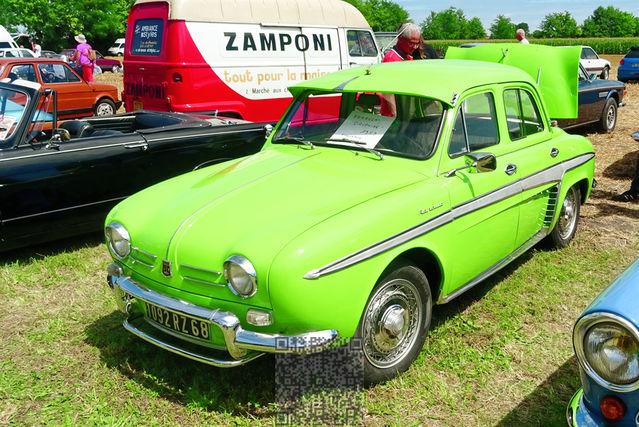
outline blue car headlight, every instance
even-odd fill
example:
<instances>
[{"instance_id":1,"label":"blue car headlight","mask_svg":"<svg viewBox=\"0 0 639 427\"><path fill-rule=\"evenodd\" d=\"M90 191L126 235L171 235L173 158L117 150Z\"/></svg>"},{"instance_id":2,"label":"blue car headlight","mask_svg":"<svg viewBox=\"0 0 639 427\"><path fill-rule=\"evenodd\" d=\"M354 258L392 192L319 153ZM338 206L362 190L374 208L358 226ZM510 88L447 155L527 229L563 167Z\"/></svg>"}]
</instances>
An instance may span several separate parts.
<instances>
[{"instance_id":1,"label":"blue car headlight","mask_svg":"<svg viewBox=\"0 0 639 427\"><path fill-rule=\"evenodd\" d=\"M622 317L609 313L595 313L582 317L575 326L573 334L573 342L578 359L586 373L601 385L615 391L631 391L639 388L639 332L635 326Z\"/></svg>"}]
</instances>

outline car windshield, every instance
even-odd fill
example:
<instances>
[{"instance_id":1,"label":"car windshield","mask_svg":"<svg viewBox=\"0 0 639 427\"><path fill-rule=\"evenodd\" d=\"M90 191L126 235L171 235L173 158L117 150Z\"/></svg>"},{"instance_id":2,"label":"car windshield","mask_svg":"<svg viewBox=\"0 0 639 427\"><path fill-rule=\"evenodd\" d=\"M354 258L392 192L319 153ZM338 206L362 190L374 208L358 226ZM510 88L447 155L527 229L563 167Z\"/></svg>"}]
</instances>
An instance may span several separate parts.
<instances>
[{"instance_id":1,"label":"car windshield","mask_svg":"<svg viewBox=\"0 0 639 427\"><path fill-rule=\"evenodd\" d=\"M383 154L421 159L428 158L434 151L445 110L441 102L431 98L387 93L346 92L342 93L313 93L297 98L272 139L272 143L289 143L302 144L312 147L318 145L365 150L374 152L383 158Z\"/></svg>"},{"instance_id":2,"label":"car windshield","mask_svg":"<svg viewBox=\"0 0 639 427\"><path fill-rule=\"evenodd\" d=\"M17 128L29 101L29 97L26 93L16 90L2 88L0 91L0 141L3 141L11 137Z\"/></svg>"}]
</instances>

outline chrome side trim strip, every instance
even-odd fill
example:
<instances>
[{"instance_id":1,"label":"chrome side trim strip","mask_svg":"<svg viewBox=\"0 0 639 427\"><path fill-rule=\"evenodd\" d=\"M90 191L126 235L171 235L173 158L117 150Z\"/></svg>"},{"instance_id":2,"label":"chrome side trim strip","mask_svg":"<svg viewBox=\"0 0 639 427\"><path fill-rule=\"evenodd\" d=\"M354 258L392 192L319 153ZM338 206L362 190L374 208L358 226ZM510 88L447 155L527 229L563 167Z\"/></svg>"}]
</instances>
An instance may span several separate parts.
<instances>
[{"instance_id":1,"label":"chrome side trim strip","mask_svg":"<svg viewBox=\"0 0 639 427\"><path fill-rule=\"evenodd\" d=\"M126 198L126 197L121 197L103 200L96 202L88 203L64 208L41 212L34 214L26 215L18 217L3 219L0 222L4 223L8 223L14 221L32 218L50 214L68 211L74 209L82 208L111 202L120 201Z\"/></svg>"},{"instance_id":2,"label":"chrome side trim strip","mask_svg":"<svg viewBox=\"0 0 639 427\"><path fill-rule=\"evenodd\" d=\"M212 274L219 275L221 274L221 271L215 271L202 268L189 265L185 264L180 264L180 267L182 267L190 269Z\"/></svg>"},{"instance_id":3,"label":"chrome side trim strip","mask_svg":"<svg viewBox=\"0 0 639 427\"><path fill-rule=\"evenodd\" d=\"M484 280L493 274L502 269L544 238L548 233L544 231L539 231L523 244L514 251L503 258L495 264L485 271L454 291L443 297L441 295L436 304L442 304L446 303L460 295Z\"/></svg>"},{"instance_id":4,"label":"chrome side trim strip","mask_svg":"<svg viewBox=\"0 0 639 427\"><path fill-rule=\"evenodd\" d=\"M319 268L311 270L304 275L303 279L316 279L324 275L338 271L370 258L425 234L453 220L522 192L544 185L554 183L560 184L565 172L575 168L589 161L594 157L594 153L585 153L552 166L525 177L519 179L511 183L458 205L443 213L383 240L370 245Z\"/></svg>"},{"instance_id":5,"label":"chrome side trim strip","mask_svg":"<svg viewBox=\"0 0 639 427\"><path fill-rule=\"evenodd\" d=\"M67 149L60 151L49 151L44 153L32 154L16 157L11 157L0 159L0 162L4 162L23 159L41 157L53 155L59 155L78 152L94 150L116 147L123 147L126 143L118 143L116 144L111 144L95 146L83 148Z\"/></svg>"},{"instance_id":6,"label":"chrome side trim strip","mask_svg":"<svg viewBox=\"0 0 639 427\"><path fill-rule=\"evenodd\" d=\"M132 245L131 249L136 251L137 252L142 253L142 254L154 259L154 260L157 259L157 255L152 254L137 247L133 246Z\"/></svg>"},{"instance_id":7,"label":"chrome side trim strip","mask_svg":"<svg viewBox=\"0 0 639 427\"><path fill-rule=\"evenodd\" d=\"M149 268L153 268L154 266L153 264L149 264L139 260L140 259L137 259L132 256L130 256L132 265L133 264L140 264Z\"/></svg>"}]
</instances>

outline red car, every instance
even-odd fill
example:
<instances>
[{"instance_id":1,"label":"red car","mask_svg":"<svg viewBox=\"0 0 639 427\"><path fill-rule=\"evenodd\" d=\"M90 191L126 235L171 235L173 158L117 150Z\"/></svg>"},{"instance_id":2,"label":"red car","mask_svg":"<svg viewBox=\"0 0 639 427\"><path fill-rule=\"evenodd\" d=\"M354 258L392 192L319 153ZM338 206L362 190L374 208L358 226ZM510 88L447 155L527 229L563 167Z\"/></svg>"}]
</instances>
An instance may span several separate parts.
<instances>
[{"instance_id":1,"label":"red car","mask_svg":"<svg viewBox=\"0 0 639 427\"><path fill-rule=\"evenodd\" d=\"M58 118L66 119L96 115L101 116L114 114L121 105L121 101L118 101L117 88L112 85L97 83L88 83L71 68L68 64L61 60L45 58L0 58L0 80L8 77L14 79L19 78L41 84L45 88L49 88L58 92Z\"/></svg>"}]
</instances>

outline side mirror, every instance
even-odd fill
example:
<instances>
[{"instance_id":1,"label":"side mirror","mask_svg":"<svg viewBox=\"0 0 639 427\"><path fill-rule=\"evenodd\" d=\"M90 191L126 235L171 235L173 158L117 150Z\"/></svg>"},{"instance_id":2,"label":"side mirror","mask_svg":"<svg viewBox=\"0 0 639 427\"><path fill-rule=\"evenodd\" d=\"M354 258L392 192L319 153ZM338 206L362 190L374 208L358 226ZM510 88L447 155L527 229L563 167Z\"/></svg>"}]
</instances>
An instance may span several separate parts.
<instances>
[{"instance_id":1,"label":"side mirror","mask_svg":"<svg viewBox=\"0 0 639 427\"><path fill-rule=\"evenodd\" d=\"M264 126L265 134L265 139L267 139L269 137L273 130L273 126L271 124L267 124Z\"/></svg>"},{"instance_id":2,"label":"side mirror","mask_svg":"<svg viewBox=\"0 0 639 427\"><path fill-rule=\"evenodd\" d=\"M467 161L467 165L454 169L450 171L445 174L446 177L450 177L454 175L457 171L472 168L476 168L477 172L488 172L496 170L497 164L496 158L494 154L490 153L485 153L478 152L474 153L470 153L465 155Z\"/></svg>"},{"instance_id":3,"label":"side mirror","mask_svg":"<svg viewBox=\"0 0 639 427\"><path fill-rule=\"evenodd\" d=\"M597 75L593 73L594 74L589 74L589 76L588 76L590 81L596 80L597 79Z\"/></svg>"}]
</instances>

